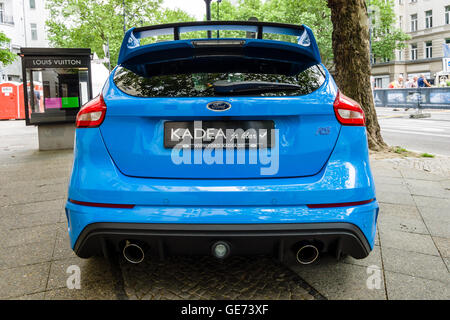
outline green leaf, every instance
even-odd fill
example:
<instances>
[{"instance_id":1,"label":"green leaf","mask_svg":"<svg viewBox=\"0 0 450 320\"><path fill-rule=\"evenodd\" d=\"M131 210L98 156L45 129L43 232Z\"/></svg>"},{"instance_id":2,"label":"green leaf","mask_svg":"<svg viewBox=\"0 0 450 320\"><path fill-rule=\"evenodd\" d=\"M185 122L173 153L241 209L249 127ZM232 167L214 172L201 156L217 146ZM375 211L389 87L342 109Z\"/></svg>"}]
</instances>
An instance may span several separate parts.
<instances>
[{"instance_id":1,"label":"green leaf","mask_svg":"<svg viewBox=\"0 0 450 320\"><path fill-rule=\"evenodd\" d=\"M0 32L0 61L3 66L5 66L12 63L17 57L18 56L11 52L9 48L10 44L10 39L2 32Z\"/></svg>"},{"instance_id":2,"label":"green leaf","mask_svg":"<svg viewBox=\"0 0 450 320\"><path fill-rule=\"evenodd\" d=\"M394 0L368 0L369 16L370 16L371 28L372 53L374 58L378 60L385 61L391 60L395 58L395 50L404 49L406 46L406 42L411 37L396 27L396 18L394 10Z\"/></svg>"}]
</instances>

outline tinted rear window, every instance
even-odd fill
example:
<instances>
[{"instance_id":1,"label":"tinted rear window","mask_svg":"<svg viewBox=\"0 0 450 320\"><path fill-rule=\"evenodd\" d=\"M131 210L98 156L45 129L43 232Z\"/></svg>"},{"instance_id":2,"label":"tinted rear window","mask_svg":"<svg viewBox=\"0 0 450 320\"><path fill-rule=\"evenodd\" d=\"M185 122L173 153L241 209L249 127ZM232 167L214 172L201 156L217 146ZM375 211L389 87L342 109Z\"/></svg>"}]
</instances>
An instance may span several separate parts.
<instances>
[{"instance_id":1,"label":"tinted rear window","mask_svg":"<svg viewBox=\"0 0 450 320\"><path fill-rule=\"evenodd\" d=\"M119 89L129 95L139 97L208 97L228 95L257 96L295 96L308 94L319 88L325 80L324 71L320 65L314 65L302 71L299 65L277 61L257 60L249 60L237 61L220 59L215 61L210 58L203 61L199 59L187 61L173 61L169 63L149 64L138 74L139 67L135 72L119 65L114 75L114 82ZM219 83L239 84L244 83L256 86L260 83L273 84L270 89L266 87L260 91L244 92L234 92L220 93L215 90ZM286 90L282 87L277 87L277 84L290 84L296 87Z\"/></svg>"}]
</instances>

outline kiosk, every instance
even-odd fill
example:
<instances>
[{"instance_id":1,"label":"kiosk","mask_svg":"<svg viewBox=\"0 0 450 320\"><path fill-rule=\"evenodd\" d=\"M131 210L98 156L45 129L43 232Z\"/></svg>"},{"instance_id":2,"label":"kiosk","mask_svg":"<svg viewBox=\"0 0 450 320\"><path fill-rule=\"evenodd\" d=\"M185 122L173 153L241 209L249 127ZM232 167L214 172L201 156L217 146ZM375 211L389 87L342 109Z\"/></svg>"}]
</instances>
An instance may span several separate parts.
<instances>
[{"instance_id":1,"label":"kiosk","mask_svg":"<svg viewBox=\"0 0 450 320\"><path fill-rule=\"evenodd\" d=\"M35 48L21 48L20 55L22 57L23 91L26 125L38 125L39 149L44 150L68 149L73 148L76 116L81 106L92 98L91 75L91 49Z\"/></svg>"}]
</instances>

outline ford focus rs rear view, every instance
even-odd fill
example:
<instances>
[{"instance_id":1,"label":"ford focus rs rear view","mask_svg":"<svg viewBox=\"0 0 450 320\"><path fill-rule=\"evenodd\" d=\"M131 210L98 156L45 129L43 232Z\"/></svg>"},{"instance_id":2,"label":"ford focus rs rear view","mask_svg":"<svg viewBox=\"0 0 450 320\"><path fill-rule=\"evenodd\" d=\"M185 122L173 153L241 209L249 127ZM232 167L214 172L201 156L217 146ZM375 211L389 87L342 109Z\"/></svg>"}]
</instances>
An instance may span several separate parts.
<instances>
[{"instance_id":1,"label":"ford focus rs rear view","mask_svg":"<svg viewBox=\"0 0 450 320\"><path fill-rule=\"evenodd\" d=\"M365 258L373 248L378 210L373 179L370 171L364 113L358 104L340 92L329 72L322 63L314 35L307 26L257 22L192 22L133 28L125 34L117 65L111 73L100 95L83 106L77 117L74 161L66 208L72 248L82 258L118 251L131 263L139 263L146 257L184 254L212 255L220 259L233 255L270 254L281 260L291 257L305 264L312 263L321 254L327 252L340 257L347 254L357 258ZM214 38L205 37L205 30L212 31Z\"/></svg>"}]
</instances>

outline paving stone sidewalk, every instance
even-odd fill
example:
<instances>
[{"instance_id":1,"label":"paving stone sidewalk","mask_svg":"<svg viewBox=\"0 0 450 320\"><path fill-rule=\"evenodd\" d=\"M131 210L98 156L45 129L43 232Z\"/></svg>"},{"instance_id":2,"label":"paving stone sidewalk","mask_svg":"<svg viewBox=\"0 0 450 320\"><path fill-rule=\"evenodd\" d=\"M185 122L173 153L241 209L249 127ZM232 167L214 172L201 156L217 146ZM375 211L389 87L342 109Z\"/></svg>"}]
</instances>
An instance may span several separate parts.
<instances>
[{"instance_id":1,"label":"paving stone sidewalk","mask_svg":"<svg viewBox=\"0 0 450 320\"><path fill-rule=\"evenodd\" d=\"M304 300L321 299L322 297L316 292L295 273L269 257L231 257L223 262L211 257L171 257L164 261L146 261L138 265L132 265L122 260L121 265L125 286L126 293L130 299L199 299L203 300L218 299L253 299L262 300L266 299L297 300Z\"/></svg>"},{"instance_id":2,"label":"paving stone sidewalk","mask_svg":"<svg viewBox=\"0 0 450 320\"><path fill-rule=\"evenodd\" d=\"M407 158L405 159L392 159L371 161L371 165L377 191L377 198L380 204L380 211L378 220L376 246L367 259L358 260L349 258L339 263L329 257L324 257L314 266L289 265L290 267L319 292L329 299L450 299L450 158L425 159ZM368 278L378 266L381 271L382 281L379 289L368 289L366 283Z\"/></svg>"},{"instance_id":3,"label":"paving stone sidewalk","mask_svg":"<svg viewBox=\"0 0 450 320\"><path fill-rule=\"evenodd\" d=\"M450 158L440 158L427 160L411 159L372 160L372 168L375 178L378 199L381 205L376 246L367 259L359 260L350 258L338 263L329 256L323 256L318 263L310 266L284 265L266 257L248 258L235 257L221 264L208 257L198 259L175 257L163 262L149 261L137 266L122 263L114 269L102 258L84 260L75 256L69 246L64 208L70 171L73 157L71 151L38 152L36 128L28 127L17 121L1 121L0 126L0 299L192 299L235 298L254 299L450 299ZM81 270L81 290L67 290L68 266L77 265ZM368 289L367 280L378 272L381 278L379 289ZM371 284L378 284L376 279Z\"/></svg>"}]
</instances>

